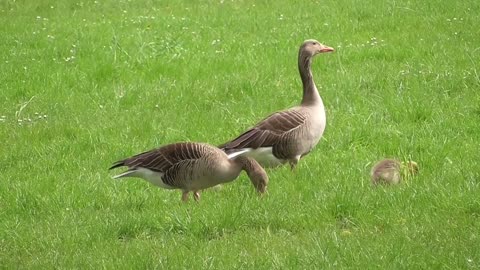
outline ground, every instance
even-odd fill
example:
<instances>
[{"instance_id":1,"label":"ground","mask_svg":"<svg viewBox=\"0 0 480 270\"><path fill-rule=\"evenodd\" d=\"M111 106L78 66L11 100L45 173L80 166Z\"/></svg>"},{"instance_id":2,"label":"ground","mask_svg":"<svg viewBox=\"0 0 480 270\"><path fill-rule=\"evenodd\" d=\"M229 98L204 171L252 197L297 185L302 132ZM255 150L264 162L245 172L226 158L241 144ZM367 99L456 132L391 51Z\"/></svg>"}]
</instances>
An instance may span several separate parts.
<instances>
[{"instance_id":1,"label":"ground","mask_svg":"<svg viewBox=\"0 0 480 270\"><path fill-rule=\"evenodd\" d=\"M0 139L0 268L53 268L264 269L382 269L389 268L480 269L480 167L480 74L479 1L472 1L316 1L166 1L5 1L0 2ZM313 38L336 49L336 53L319 55L313 62L313 74L327 110L327 129L319 145L291 172L288 167L268 171L270 178L269 194L259 199L245 175L218 191L204 191L201 203L180 203L180 193L159 189L141 180L113 181L107 168L114 161L170 142L195 141L219 144L231 139L271 112L299 104L302 86L297 72L297 51L303 40ZM417 160L421 170L417 177L394 187L371 187L368 172L375 161L386 156Z\"/></svg>"}]
</instances>

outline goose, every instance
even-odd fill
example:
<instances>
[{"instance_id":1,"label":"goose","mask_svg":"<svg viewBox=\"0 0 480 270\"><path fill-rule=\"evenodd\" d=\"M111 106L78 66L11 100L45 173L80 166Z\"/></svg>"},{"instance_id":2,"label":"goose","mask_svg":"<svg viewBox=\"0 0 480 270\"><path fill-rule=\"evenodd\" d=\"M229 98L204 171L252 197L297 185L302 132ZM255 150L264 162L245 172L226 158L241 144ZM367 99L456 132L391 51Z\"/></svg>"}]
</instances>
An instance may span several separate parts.
<instances>
[{"instance_id":1,"label":"goose","mask_svg":"<svg viewBox=\"0 0 480 270\"><path fill-rule=\"evenodd\" d=\"M246 172L257 191L261 194L266 192L268 181L268 176L263 168L253 159L246 157L238 156L244 152L239 152L228 155L224 152L216 147L203 143L182 142L162 146L162 147L141 153L136 155L113 163L109 170L126 165L128 169L124 172L113 177L115 179L119 179L125 177L135 177L143 179L155 185L165 189L182 189L182 201L187 202L189 192L193 192L194 201L200 200L200 195L199 191L223 183L232 181L238 177L242 170Z\"/></svg>"},{"instance_id":2,"label":"goose","mask_svg":"<svg viewBox=\"0 0 480 270\"><path fill-rule=\"evenodd\" d=\"M322 53L333 52L334 49L315 40L306 40L300 47L298 55L298 67L303 87L303 97L300 105L294 107L286 110L276 112L270 115L261 121L252 128L246 131L233 140L218 146L228 154L239 152L243 152L241 155L247 156L255 159L264 167L276 167L288 162L292 170L294 169L301 158L306 155L316 146L323 134L326 124L326 115L324 105L313 79L311 68L312 59L316 55Z\"/></svg>"},{"instance_id":3,"label":"goose","mask_svg":"<svg viewBox=\"0 0 480 270\"><path fill-rule=\"evenodd\" d=\"M372 168L371 172L371 176L372 184L376 185L381 184L398 184L401 180L409 178L418 173L418 164L414 161L402 162L398 160L394 159L384 159L377 162Z\"/></svg>"}]
</instances>

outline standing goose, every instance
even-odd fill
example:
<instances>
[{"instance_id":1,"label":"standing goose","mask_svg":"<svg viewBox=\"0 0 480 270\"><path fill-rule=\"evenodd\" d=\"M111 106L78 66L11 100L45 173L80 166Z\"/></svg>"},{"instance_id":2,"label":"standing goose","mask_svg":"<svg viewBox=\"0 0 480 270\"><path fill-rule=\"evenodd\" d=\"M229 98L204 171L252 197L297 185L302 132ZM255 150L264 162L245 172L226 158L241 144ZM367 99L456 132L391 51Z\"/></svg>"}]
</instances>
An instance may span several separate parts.
<instances>
[{"instance_id":1,"label":"standing goose","mask_svg":"<svg viewBox=\"0 0 480 270\"><path fill-rule=\"evenodd\" d=\"M167 189L182 189L182 201L188 201L188 192L192 191L196 201L200 200L200 195L199 191L219 184L232 181L238 177L242 170L245 170L255 188L261 193L265 193L268 182L268 177L265 171L255 160L245 157L237 156L244 152L239 152L229 155L217 148L203 143L198 143L182 142L163 146L114 163L109 169L113 169L122 166L127 166L128 170L112 178L116 179L126 177L139 177L157 186Z\"/></svg>"},{"instance_id":2,"label":"standing goose","mask_svg":"<svg viewBox=\"0 0 480 270\"><path fill-rule=\"evenodd\" d=\"M300 159L300 158L309 153L318 142L323 134L326 124L326 115L324 105L313 79L311 68L312 58L319 53L334 52L333 48L324 45L315 40L306 40L300 47L298 57L298 66L303 86L303 97L300 105L286 110L277 112L272 114L233 140L224 144L219 147L228 154L235 153L239 151L251 150L241 154L254 158L265 167L275 167L283 164L289 161L292 171Z\"/></svg>"}]
</instances>

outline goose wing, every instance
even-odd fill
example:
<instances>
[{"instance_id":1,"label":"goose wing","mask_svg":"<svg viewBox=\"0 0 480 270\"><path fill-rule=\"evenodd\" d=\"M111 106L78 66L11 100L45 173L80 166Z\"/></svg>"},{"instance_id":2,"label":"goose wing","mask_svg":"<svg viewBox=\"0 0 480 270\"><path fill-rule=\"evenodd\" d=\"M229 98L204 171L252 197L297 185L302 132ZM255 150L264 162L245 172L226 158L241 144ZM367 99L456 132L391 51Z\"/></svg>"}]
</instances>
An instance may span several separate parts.
<instances>
[{"instance_id":1,"label":"goose wing","mask_svg":"<svg viewBox=\"0 0 480 270\"><path fill-rule=\"evenodd\" d=\"M210 148L207 145L198 143L190 143L187 142L183 143L178 143L167 145L162 147L138 154L129 158L115 162L110 168L111 169L126 165L130 169L140 168L138 167L149 169L153 171L164 173L171 168L178 164L188 160L196 160L208 153Z\"/></svg>"},{"instance_id":2,"label":"goose wing","mask_svg":"<svg viewBox=\"0 0 480 270\"><path fill-rule=\"evenodd\" d=\"M290 133L305 124L307 118L305 114L295 109L288 110L277 112L272 114L261 121L255 126L231 141L219 146L222 149L226 151L233 149L251 148L255 149L261 147L268 147L279 143L283 135Z\"/></svg>"}]
</instances>

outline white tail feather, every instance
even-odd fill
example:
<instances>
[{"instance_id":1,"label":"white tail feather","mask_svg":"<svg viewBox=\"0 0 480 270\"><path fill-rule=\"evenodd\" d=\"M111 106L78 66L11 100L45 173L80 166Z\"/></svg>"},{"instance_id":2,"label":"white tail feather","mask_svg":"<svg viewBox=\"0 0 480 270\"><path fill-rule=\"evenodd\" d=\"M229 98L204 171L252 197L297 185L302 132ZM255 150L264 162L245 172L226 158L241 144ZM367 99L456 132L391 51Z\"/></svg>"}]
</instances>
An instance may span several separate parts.
<instances>
[{"instance_id":1,"label":"white tail feather","mask_svg":"<svg viewBox=\"0 0 480 270\"><path fill-rule=\"evenodd\" d=\"M129 170L113 177L113 179L117 179L125 177L135 177L143 179L157 186L167 189L171 189L175 188L164 183L163 184L162 176L163 178L163 173L150 170L150 169L139 167L136 168L131 170Z\"/></svg>"},{"instance_id":2,"label":"white tail feather","mask_svg":"<svg viewBox=\"0 0 480 270\"><path fill-rule=\"evenodd\" d=\"M243 149L233 153L227 155L228 159L232 159L238 156L248 152L252 151L252 148L247 148Z\"/></svg>"},{"instance_id":3,"label":"white tail feather","mask_svg":"<svg viewBox=\"0 0 480 270\"><path fill-rule=\"evenodd\" d=\"M111 177L114 179L118 179L120 178L132 176L133 173L135 173L135 171L127 171L125 172L124 172L118 175Z\"/></svg>"}]
</instances>

